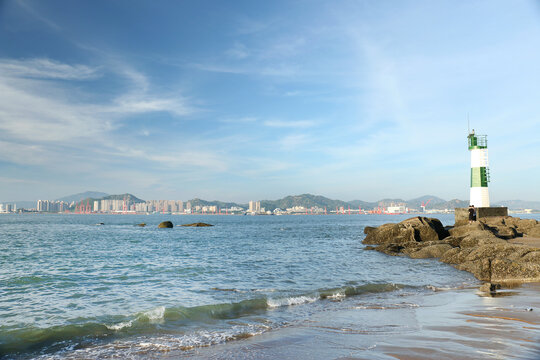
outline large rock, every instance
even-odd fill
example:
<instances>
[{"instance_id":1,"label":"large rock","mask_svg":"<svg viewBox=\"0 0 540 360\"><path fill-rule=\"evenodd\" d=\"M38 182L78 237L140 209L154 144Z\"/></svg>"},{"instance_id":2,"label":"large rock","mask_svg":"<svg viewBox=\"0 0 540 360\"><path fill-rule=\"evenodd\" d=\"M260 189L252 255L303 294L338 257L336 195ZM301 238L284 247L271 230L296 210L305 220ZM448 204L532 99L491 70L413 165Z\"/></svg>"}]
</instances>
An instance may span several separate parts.
<instances>
[{"instance_id":1,"label":"large rock","mask_svg":"<svg viewBox=\"0 0 540 360\"><path fill-rule=\"evenodd\" d=\"M425 247L415 252L410 255L411 258L439 258L448 251L452 249L452 246L448 244L435 244L437 245L433 245Z\"/></svg>"},{"instance_id":2,"label":"large rock","mask_svg":"<svg viewBox=\"0 0 540 360\"><path fill-rule=\"evenodd\" d=\"M391 255L406 255L412 258L439 258L442 262L454 265L458 269L470 272L479 279L486 281L507 282L540 281L540 249L527 245L516 243L510 243L506 240L519 236L540 237L540 225L536 220L507 217L495 217L482 219L471 224L467 223L444 230L439 220L420 217L415 217L396 224L385 224L377 228L365 227L366 238L363 242L367 244L376 244L375 250Z\"/></svg>"},{"instance_id":3,"label":"large rock","mask_svg":"<svg viewBox=\"0 0 540 360\"><path fill-rule=\"evenodd\" d=\"M505 258L500 259L495 259L491 261L491 281L505 282L512 281L510 282L536 281L540 281L540 263L527 261L515 261Z\"/></svg>"},{"instance_id":4,"label":"large rock","mask_svg":"<svg viewBox=\"0 0 540 360\"><path fill-rule=\"evenodd\" d=\"M456 247L447 251L441 256L440 261L445 263L452 264L460 264L466 261L467 256L473 251L473 248L464 248Z\"/></svg>"},{"instance_id":5,"label":"large rock","mask_svg":"<svg viewBox=\"0 0 540 360\"><path fill-rule=\"evenodd\" d=\"M397 224L384 224L377 228L366 227L364 230L366 237L363 241L364 244L384 244L388 243L401 244L410 242L433 241L440 240L449 235L447 231L439 220L434 218L418 217L414 217L403 221Z\"/></svg>"},{"instance_id":6,"label":"large rock","mask_svg":"<svg viewBox=\"0 0 540 360\"><path fill-rule=\"evenodd\" d=\"M158 226L158 228L173 228L174 226L172 222L168 221L163 221L165 222L161 222Z\"/></svg>"},{"instance_id":7,"label":"large rock","mask_svg":"<svg viewBox=\"0 0 540 360\"><path fill-rule=\"evenodd\" d=\"M535 226L530 228L529 230L528 228L526 233L529 237L540 238L540 224L536 224Z\"/></svg>"}]
</instances>

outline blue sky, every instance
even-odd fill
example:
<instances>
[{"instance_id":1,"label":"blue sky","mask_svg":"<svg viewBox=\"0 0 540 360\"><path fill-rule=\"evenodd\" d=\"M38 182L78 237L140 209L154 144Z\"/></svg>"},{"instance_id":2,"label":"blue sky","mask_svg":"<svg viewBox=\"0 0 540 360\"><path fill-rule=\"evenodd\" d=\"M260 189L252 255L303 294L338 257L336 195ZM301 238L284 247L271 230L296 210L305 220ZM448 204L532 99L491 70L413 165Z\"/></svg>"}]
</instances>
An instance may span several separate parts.
<instances>
[{"instance_id":1,"label":"blue sky","mask_svg":"<svg viewBox=\"0 0 540 360\"><path fill-rule=\"evenodd\" d=\"M55 1L7 0L0 3L0 201L50 199L88 190L116 193L130 192L144 199L190 199L194 197L245 202L252 199L275 199L291 194L312 193L345 200L359 199L372 201L387 197L412 198L430 193L448 199L468 199L470 157L466 147L467 115L477 132L488 134L493 200L519 199L540 201L540 4L532 1L159 1Z\"/></svg>"}]
</instances>

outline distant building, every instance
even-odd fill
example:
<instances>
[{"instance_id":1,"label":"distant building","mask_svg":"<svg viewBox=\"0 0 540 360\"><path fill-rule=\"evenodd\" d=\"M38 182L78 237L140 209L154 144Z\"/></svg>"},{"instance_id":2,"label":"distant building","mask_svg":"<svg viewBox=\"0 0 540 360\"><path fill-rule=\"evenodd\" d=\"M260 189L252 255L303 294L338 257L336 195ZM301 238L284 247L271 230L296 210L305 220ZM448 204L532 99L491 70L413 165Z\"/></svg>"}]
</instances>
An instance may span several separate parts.
<instances>
[{"instance_id":1,"label":"distant building","mask_svg":"<svg viewBox=\"0 0 540 360\"><path fill-rule=\"evenodd\" d=\"M387 209L387 213L392 214L400 214L407 213L407 209L408 210L405 205L406 204L398 204L396 205L388 206Z\"/></svg>"},{"instance_id":2,"label":"distant building","mask_svg":"<svg viewBox=\"0 0 540 360\"><path fill-rule=\"evenodd\" d=\"M261 212L261 206L260 201L249 201L249 207L248 212L257 213Z\"/></svg>"},{"instance_id":3,"label":"distant building","mask_svg":"<svg viewBox=\"0 0 540 360\"><path fill-rule=\"evenodd\" d=\"M63 212L67 210L69 206L66 202L62 201L37 200L37 206L36 208L38 212Z\"/></svg>"}]
</instances>

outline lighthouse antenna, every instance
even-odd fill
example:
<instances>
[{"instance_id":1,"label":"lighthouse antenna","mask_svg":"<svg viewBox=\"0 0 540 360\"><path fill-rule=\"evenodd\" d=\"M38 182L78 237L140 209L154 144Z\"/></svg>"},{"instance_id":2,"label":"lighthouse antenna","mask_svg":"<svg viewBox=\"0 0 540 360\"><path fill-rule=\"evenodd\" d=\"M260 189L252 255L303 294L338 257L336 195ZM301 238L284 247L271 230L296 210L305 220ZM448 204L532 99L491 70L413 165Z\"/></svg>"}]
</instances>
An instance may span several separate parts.
<instances>
[{"instance_id":1,"label":"lighthouse antenna","mask_svg":"<svg viewBox=\"0 0 540 360\"><path fill-rule=\"evenodd\" d=\"M470 134L470 124L469 117L469 113L467 113L467 117L468 127L468 134Z\"/></svg>"}]
</instances>

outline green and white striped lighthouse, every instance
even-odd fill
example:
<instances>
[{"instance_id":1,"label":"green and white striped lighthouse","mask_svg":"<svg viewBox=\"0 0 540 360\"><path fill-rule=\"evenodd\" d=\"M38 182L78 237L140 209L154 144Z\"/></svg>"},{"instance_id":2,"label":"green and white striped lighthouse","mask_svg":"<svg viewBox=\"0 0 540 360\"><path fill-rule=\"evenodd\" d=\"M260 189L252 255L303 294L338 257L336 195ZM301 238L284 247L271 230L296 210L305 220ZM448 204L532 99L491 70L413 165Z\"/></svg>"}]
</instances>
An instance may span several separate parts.
<instances>
[{"instance_id":1,"label":"green and white striped lighthouse","mask_svg":"<svg viewBox=\"0 0 540 360\"><path fill-rule=\"evenodd\" d=\"M488 183L490 180L488 164L487 141L487 135L475 135L474 128L468 136L468 148L471 153L471 171L470 194L470 204L476 207L490 207L488 188Z\"/></svg>"}]
</instances>

